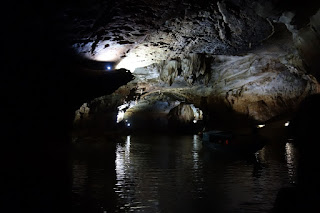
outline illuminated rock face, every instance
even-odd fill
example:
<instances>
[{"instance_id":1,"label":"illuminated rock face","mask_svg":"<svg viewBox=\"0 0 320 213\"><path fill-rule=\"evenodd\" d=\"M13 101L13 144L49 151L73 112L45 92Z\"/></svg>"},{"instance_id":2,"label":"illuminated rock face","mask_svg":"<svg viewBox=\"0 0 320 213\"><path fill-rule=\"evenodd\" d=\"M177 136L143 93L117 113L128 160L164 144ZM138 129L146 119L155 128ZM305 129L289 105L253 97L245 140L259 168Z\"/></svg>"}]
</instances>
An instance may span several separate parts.
<instances>
[{"instance_id":1,"label":"illuminated rock face","mask_svg":"<svg viewBox=\"0 0 320 213\"><path fill-rule=\"evenodd\" d=\"M319 63L316 59L319 54L319 12L310 17L310 26L298 27L293 25L295 14L287 11L275 9L271 2L252 3L248 1L209 1L205 2L177 1L120 1L112 7L107 6L91 9L100 12L98 18L87 18L87 22L79 22L83 29L74 35L73 47L81 55L94 60L115 62L117 68L127 68L135 75L135 80L117 90L110 96L101 97L87 104L91 113L93 105L95 109L89 120L93 117L106 117L106 113L112 115L112 119L116 121L117 107L124 104L129 106L122 111L123 120L134 118L138 121L141 117L150 118L147 123L154 120L162 125L167 125L170 112L181 103L192 104L204 111L204 117L214 114L223 117L230 112L238 113L247 118L262 122L284 113L292 112L304 98L319 91L319 85L316 79Z\"/></svg>"},{"instance_id":2,"label":"illuminated rock face","mask_svg":"<svg viewBox=\"0 0 320 213\"><path fill-rule=\"evenodd\" d=\"M290 62L292 59L292 55L281 55L270 52L258 52L240 56L233 56L217 55L211 58L203 57L189 57L192 58L197 58L195 72L188 72L188 70L181 70L184 66L183 61L191 62L183 59L165 62L161 65L153 67L153 72L159 74L154 78L141 80L139 76L132 82L120 88L113 95L99 98L90 104L98 107L96 117L105 117L104 111L111 112L115 115L115 107L130 101L134 101L130 108L125 110L124 119L135 120L135 123L153 125L159 125L164 126L168 124L168 118L170 118L170 112L182 102L192 104L205 111L206 115L212 113L218 114L222 117L231 110L241 114L248 118L263 122L269 119L284 113L292 112L304 98L319 91L317 80L312 76L307 74L296 68ZM185 113L189 121L193 120L191 113ZM129 90L133 91L134 95L129 98ZM114 107L109 106L112 101L118 103L110 105ZM205 106L201 103L205 99ZM205 61L209 61L208 65ZM184 123L188 126L187 122Z\"/></svg>"},{"instance_id":3,"label":"illuminated rock face","mask_svg":"<svg viewBox=\"0 0 320 213\"><path fill-rule=\"evenodd\" d=\"M218 2L214 1L207 1L206 3L190 1L150 1L146 0L134 1L121 0L111 7L107 5L97 8L92 8L92 13L102 14L98 18L90 17L82 17L83 21L79 21L76 16L73 26L75 26L74 43L73 47L77 50L79 54L92 59L102 61L114 61L119 62L118 68L125 68L133 71L134 68L146 66L169 58L173 58L183 54L196 53L221 54L231 54L248 49L266 39L272 34L272 26L267 19L261 17L255 13L255 5L250 3L243 4L237 1ZM68 13L72 14L72 10Z\"/></svg>"},{"instance_id":4,"label":"illuminated rock face","mask_svg":"<svg viewBox=\"0 0 320 213\"><path fill-rule=\"evenodd\" d=\"M158 68L160 75L160 80L165 82L165 86L157 86L174 93L183 94L190 103L196 103L200 106L200 98L206 98L208 103L209 110L214 111L216 102L220 102L228 108L260 121L265 121L282 113L294 110L297 103L298 103L307 96L318 91L318 85L317 80L313 77L296 68L291 62L293 55L280 54L279 51L275 52L262 51L249 54L242 56L232 56L218 55L207 57L188 57L191 58L196 58L196 61L182 59L166 62ZM192 72L189 72L189 67L193 67Z\"/></svg>"},{"instance_id":5,"label":"illuminated rock face","mask_svg":"<svg viewBox=\"0 0 320 213\"><path fill-rule=\"evenodd\" d=\"M169 122L174 126L182 125L186 125L190 124L192 125L194 118L194 114L191 106L187 104L179 104L179 105L171 109L168 115Z\"/></svg>"}]
</instances>

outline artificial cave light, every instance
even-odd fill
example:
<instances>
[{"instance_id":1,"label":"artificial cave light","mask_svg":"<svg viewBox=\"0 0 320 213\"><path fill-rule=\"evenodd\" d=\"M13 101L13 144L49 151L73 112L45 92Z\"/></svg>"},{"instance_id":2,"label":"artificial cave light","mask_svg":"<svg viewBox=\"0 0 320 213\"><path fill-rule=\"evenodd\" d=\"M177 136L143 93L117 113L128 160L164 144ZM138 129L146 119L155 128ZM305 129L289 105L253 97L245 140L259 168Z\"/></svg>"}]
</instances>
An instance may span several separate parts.
<instances>
[{"instance_id":1,"label":"artificial cave light","mask_svg":"<svg viewBox=\"0 0 320 213\"><path fill-rule=\"evenodd\" d=\"M265 127L265 124L261 124L256 126L258 127L256 128L261 128Z\"/></svg>"},{"instance_id":2,"label":"artificial cave light","mask_svg":"<svg viewBox=\"0 0 320 213\"><path fill-rule=\"evenodd\" d=\"M290 125L290 121L287 121L284 125L285 127L286 125L286 127Z\"/></svg>"}]
</instances>

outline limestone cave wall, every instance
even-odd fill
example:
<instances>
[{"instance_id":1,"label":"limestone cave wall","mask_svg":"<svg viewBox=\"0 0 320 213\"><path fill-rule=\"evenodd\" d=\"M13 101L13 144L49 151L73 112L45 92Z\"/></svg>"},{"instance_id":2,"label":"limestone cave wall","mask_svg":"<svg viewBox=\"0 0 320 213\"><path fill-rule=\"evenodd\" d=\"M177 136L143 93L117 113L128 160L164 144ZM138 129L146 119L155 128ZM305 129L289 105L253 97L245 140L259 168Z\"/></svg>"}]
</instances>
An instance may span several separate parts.
<instances>
[{"instance_id":1,"label":"limestone cave wall","mask_svg":"<svg viewBox=\"0 0 320 213\"><path fill-rule=\"evenodd\" d=\"M309 8L303 13L296 7L292 8L276 1L237 1L233 0L217 1L149 1L145 0L133 1L120 0L110 6L107 2L102 2L100 7L75 8L65 11L66 20L70 23L70 44L79 55L92 60L112 62L115 70L122 68L130 70L135 77L133 81L121 87L111 95L99 97L86 105L91 109L89 115L85 118L77 116L76 123L86 120L116 120L117 114L121 110L125 119L135 115L139 115L168 120L168 112L181 103L192 104L204 111L204 117L214 114L222 117L228 114L237 113L248 119L264 122L280 115L294 112L301 101L312 94L319 93L319 72L320 36L319 7L317 3L305 5ZM119 105L128 104L125 108L119 110Z\"/></svg>"}]
</instances>

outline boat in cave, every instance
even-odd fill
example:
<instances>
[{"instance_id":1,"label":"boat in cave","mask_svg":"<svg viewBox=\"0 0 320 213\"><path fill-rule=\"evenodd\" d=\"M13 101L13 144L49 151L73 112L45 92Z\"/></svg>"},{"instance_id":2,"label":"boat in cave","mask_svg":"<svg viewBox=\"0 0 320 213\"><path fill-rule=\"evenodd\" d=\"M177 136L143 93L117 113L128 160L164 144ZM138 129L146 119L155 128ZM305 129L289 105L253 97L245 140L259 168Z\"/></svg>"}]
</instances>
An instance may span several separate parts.
<instances>
[{"instance_id":1,"label":"boat in cave","mask_svg":"<svg viewBox=\"0 0 320 213\"><path fill-rule=\"evenodd\" d=\"M229 131L216 130L207 131L202 133L202 141L205 146L214 151L217 152L229 154L254 154L265 146L266 141L263 137L256 133L248 134L239 134Z\"/></svg>"}]
</instances>

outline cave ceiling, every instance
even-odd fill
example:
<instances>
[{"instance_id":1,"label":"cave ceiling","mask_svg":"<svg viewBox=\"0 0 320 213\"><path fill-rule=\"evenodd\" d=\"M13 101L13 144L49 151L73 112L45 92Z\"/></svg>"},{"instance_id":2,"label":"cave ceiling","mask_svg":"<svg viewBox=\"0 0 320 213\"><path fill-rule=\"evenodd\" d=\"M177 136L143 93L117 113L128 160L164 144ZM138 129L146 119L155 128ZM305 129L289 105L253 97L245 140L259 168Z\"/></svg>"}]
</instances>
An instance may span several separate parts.
<instances>
[{"instance_id":1,"label":"cave ceiling","mask_svg":"<svg viewBox=\"0 0 320 213\"><path fill-rule=\"evenodd\" d=\"M278 1L258 1L238 0L204 1L182 0L163 1L147 0L120 0L116 1L100 1L95 4L83 3L76 6L65 8L61 19L64 23L70 45L77 54L85 59L100 62L112 62L113 72L123 68L131 71L135 79L117 90L113 94L100 97L83 106L95 113L105 114L106 111L118 111L120 105L125 105L124 118L130 114L150 112L157 114L167 114L181 103L190 104L194 107L203 110L205 114L233 111L259 121L265 121L285 112L293 111L304 98L319 91L319 81L320 19L319 3L306 3L304 9Z\"/></svg>"}]
</instances>

